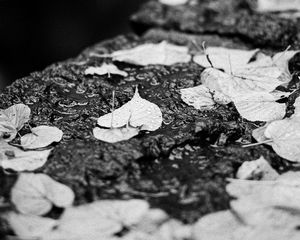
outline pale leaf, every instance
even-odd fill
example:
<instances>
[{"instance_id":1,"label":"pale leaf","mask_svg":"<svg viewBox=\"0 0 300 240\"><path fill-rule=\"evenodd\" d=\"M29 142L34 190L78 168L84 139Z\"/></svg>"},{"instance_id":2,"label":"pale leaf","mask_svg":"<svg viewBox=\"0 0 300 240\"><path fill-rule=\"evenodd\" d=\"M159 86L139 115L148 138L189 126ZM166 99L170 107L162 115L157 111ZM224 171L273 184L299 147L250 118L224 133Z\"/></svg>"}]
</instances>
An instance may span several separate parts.
<instances>
[{"instance_id":1,"label":"pale leaf","mask_svg":"<svg viewBox=\"0 0 300 240\"><path fill-rule=\"evenodd\" d=\"M124 77L127 77L128 75L128 73L119 69L115 65L111 63L107 64L108 63L104 63L99 67L90 67L85 70L85 75L104 75L108 74L109 77L112 74L120 75Z\"/></svg>"},{"instance_id":2,"label":"pale leaf","mask_svg":"<svg viewBox=\"0 0 300 240\"><path fill-rule=\"evenodd\" d=\"M277 68L268 75L262 68L256 69L248 69L241 72L237 71L237 74L233 75L228 74L216 69L212 68L208 68L203 71L201 75L201 79L202 83L212 91L216 91L223 94L228 98L232 98L236 96L243 95L255 92L270 92L283 83L278 79L280 77L279 72Z\"/></svg>"},{"instance_id":3,"label":"pale leaf","mask_svg":"<svg viewBox=\"0 0 300 240\"><path fill-rule=\"evenodd\" d=\"M254 92L252 93L236 96L232 99L238 111L242 117L250 121L269 121L281 119L284 117L286 110L286 105L283 103L277 103L276 100L279 100L271 94L266 92Z\"/></svg>"},{"instance_id":4,"label":"pale leaf","mask_svg":"<svg viewBox=\"0 0 300 240\"><path fill-rule=\"evenodd\" d=\"M21 137L21 146L25 149L34 149L46 147L53 143L54 142L60 142L62 138L63 134L63 132L59 129L57 127L53 127L47 126L42 125L31 129L31 133L25 135Z\"/></svg>"},{"instance_id":5,"label":"pale leaf","mask_svg":"<svg viewBox=\"0 0 300 240\"><path fill-rule=\"evenodd\" d=\"M162 113L160 109L157 105L146 100L140 97L137 89L135 93L131 100L122 106L111 113L105 115L100 117L97 122L99 126L108 128L112 127L113 128L118 128L123 127L128 124L133 127L138 127L142 130L153 131L157 130L162 124Z\"/></svg>"},{"instance_id":6,"label":"pale leaf","mask_svg":"<svg viewBox=\"0 0 300 240\"><path fill-rule=\"evenodd\" d=\"M295 162L300 162L300 119L296 118L287 119L275 121L269 124L265 131L265 137L272 140L271 144L274 151L280 156L288 160Z\"/></svg>"},{"instance_id":7,"label":"pale leaf","mask_svg":"<svg viewBox=\"0 0 300 240\"><path fill-rule=\"evenodd\" d=\"M238 68L239 69L246 67L250 60L255 54L258 50L257 49L253 50L248 50L232 49L220 47L209 47L206 49L206 53L211 61L213 65L213 67L219 69L223 69L226 73L230 74L235 72ZM202 54L203 55L198 55L193 58L193 61L202 66L206 68L207 68L211 67L210 63L209 63L206 55Z\"/></svg>"},{"instance_id":8,"label":"pale leaf","mask_svg":"<svg viewBox=\"0 0 300 240\"><path fill-rule=\"evenodd\" d=\"M24 125L24 124L28 122L30 118L30 108L27 106L23 104L16 104L4 110L0 110L0 138L5 138L6 141L10 141L14 139L17 133Z\"/></svg>"},{"instance_id":9,"label":"pale leaf","mask_svg":"<svg viewBox=\"0 0 300 240\"><path fill-rule=\"evenodd\" d=\"M112 59L115 61L125 62L137 65L146 66L151 64L170 65L177 63L186 63L190 61L191 57L188 52L188 48L184 46L177 46L164 41L158 44L149 43L143 44L131 49L123 50L116 51L111 54Z\"/></svg>"},{"instance_id":10,"label":"pale leaf","mask_svg":"<svg viewBox=\"0 0 300 240\"><path fill-rule=\"evenodd\" d=\"M11 192L11 200L19 212L24 214L41 215L49 212L53 205L64 208L71 206L74 200L74 194L72 190L68 187L54 180L48 176L44 174L21 173Z\"/></svg>"},{"instance_id":11,"label":"pale leaf","mask_svg":"<svg viewBox=\"0 0 300 240\"><path fill-rule=\"evenodd\" d=\"M190 0L159 0L159 2L161 2L163 4L173 6L179 5L183 5L185 4Z\"/></svg>"},{"instance_id":12,"label":"pale leaf","mask_svg":"<svg viewBox=\"0 0 300 240\"><path fill-rule=\"evenodd\" d=\"M279 175L271 166L265 159L262 155L259 159L252 161L245 161L239 168L237 172L236 176L238 179L259 180L273 180L277 179Z\"/></svg>"},{"instance_id":13,"label":"pale leaf","mask_svg":"<svg viewBox=\"0 0 300 240\"><path fill-rule=\"evenodd\" d=\"M2 168L7 169L11 169L15 171L32 171L41 167L45 164L49 155L52 149L48 150L38 151L24 151L16 147L12 146L5 142L0 140L0 164Z\"/></svg>"},{"instance_id":14,"label":"pale leaf","mask_svg":"<svg viewBox=\"0 0 300 240\"><path fill-rule=\"evenodd\" d=\"M293 11L297 10L300 11L300 1L298 0L258 0L257 5L257 11L264 12L274 12L289 11Z\"/></svg>"},{"instance_id":15,"label":"pale leaf","mask_svg":"<svg viewBox=\"0 0 300 240\"><path fill-rule=\"evenodd\" d=\"M200 85L198 86L184 89L180 89L181 97L182 100L187 104L199 110L206 109L210 109L214 107L215 103L215 102L212 97L212 95L207 87L203 86L204 85Z\"/></svg>"},{"instance_id":16,"label":"pale leaf","mask_svg":"<svg viewBox=\"0 0 300 240\"><path fill-rule=\"evenodd\" d=\"M55 227L58 221L50 218L41 217L32 215L27 215L19 214L12 212L10 212L4 216L13 230L16 235L22 239L23 238L39 238L45 235Z\"/></svg>"},{"instance_id":17,"label":"pale leaf","mask_svg":"<svg viewBox=\"0 0 300 240\"><path fill-rule=\"evenodd\" d=\"M292 118L299 118L300 120L300 97L299 97L297 98L296 99L294 105L295 109L294 110L294 115L293 113Z\"/></svg>"},{"instance_id":18,"label":"pale leaf","mask_svg":"<svg viewBox=\"0 0 300 240\"><path fill-rule=\"evenodd\" d=\"M93 134L96 139L106 142L110 143L114 143L131 139L133 137L139 134L140 129L138 128L127 126L129 127L124 126L126 127L116 128L106 129L97 127L93 129Z\"/></svg>"},{"instance_id":19,"label":"pale leaf","mask_svg":"<svg viewBox=\"0 0 300 240\"><path fill-rule=\"evenodd\" d=\"M58 227L48 235L45 239L58 239L70 240L77 239L87 239L91 240L108 239L123 229L124 226L129 227L142 221L143 221L143 216L149 211L149 205L146 201L134 199L125 201L119 200L107 200L97 201L92 203L66 209L60 219Z\"/></svg>"},{"instance_id":20,"label":"pale leaf","mask_svg":"<svg viewBox=\"0 0 300 240\"><path fill-rule=\"evenodd\" d=\"M221 211L214 213L209 214L204 216L198 220L194 226L193 231L193 239L198 240L233 240L233 235L236 230L242 226L238 219L228 210L224 211Z\"/></svg>"}]
</instances>

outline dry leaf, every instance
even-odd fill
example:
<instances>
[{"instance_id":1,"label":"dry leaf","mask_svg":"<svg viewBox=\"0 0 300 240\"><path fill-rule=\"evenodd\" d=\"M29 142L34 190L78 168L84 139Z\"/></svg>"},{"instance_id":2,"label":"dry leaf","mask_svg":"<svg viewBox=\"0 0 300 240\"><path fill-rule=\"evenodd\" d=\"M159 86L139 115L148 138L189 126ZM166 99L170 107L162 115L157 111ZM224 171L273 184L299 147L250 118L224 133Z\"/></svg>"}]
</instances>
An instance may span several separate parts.
<instances>
[{"instance_id":1,"label":"dry leaf","mask_svg":"<svg viewBox=\"0 0 300 240\"><path fill-rule=\"evenodd\" d=\"M274 55L272 59L273 60L273 64L279 68L283 72L287 74L290 74L288 66L289 60L291 60L295 55L296 54L300 52L300 51L282 51L284 52L279 52ZM300 2L299 3L300 5Z\"/></svg>"},{"instance_id":2,"label":"dry leaf","mask_svg":"<svg viewBox=\"0 0 300 240\"><path fill-rule=\"evenodd\" d=\"M173 6L179 5L183 5L185 4L190 0L159 0L159 2L161 2L163 4Z\"/></svg>"},{"instance_id":3,"label":"dry leaf","mask_svg":"<svg viewBox=\"0 0 300 240\"><path fill-rule=\"evenodd\" d=\"M110 55L114 61L126 62L131 64L145 66L152 64L171 65L177 63L186 63L190 61L191 57L188 52L188 48L184 46L177 46L164 41L158 44L149 43L141 45L131 49L115 51Z\"/></svg>"},{"instance_id":4,"label":"dry leaf","mask_svg":"<svg viewBox=\"0 0 300 240\"><path fill-rule=\"evenodd\" d=\"M72 190L68 187L54 180L48 176L44 174L21 173L11 192L11 200L14 205L19 212L25 214L37 215L41 215L46 213L50 211L53 205L60 207L67 207L71 206L74 200L74 194Z\"/></svg>"},{"instance_id":5,"label":"dry leaf","mask_svg":"<svg viewBox=\"0 0 300 240\"><path fill-rule=\"evenodd\" d=\"M49 155L51 151L52 150L34 151L24 151L16 147L10 145L4 141L0 141L0 164L2 168L7 169L11 169L15 171L32 171L41 167L45 164Z\"/></svg>"},{"instance_id":6,"label":"dry leaf","mask_svg":"<svg viewBox=\"0 0 300 240\"><path fill-rule=\"evenodd\" d=\"M21 137L21 146L25 149L34 149L46 147L53 143L54 142L60 142L62 138L63 134L63 132L59 129L57 127L53 127L47 126L42 125L31 129L31 133L25 135Z\"/></svg>"},{"instance_id":7,"label":"dry leaf","mask_svg":"<svg viewBox=\"0 0 300 240\"><path fill-rule=\"evenodd\" d=\"M140 97L137 89L132 99L128 102L119 108L114 111L98 118L98 125L102 127L111 128L119 128L123 127L127 125L137 128L137 126L141 130L154 131L158 129L162 124L162 113L160 109L157 105L146 100Z\"/></svg>"},{"instance_id":8,"label":"dry leaf","mask_svg":"<svg viewBox=\"0 0 300 240\"><path fill-rule=\"evenodd\" d=\"M59 221L58 227L48 235L44 240L57 240L62 239L66 240L83 239L95 240L102 239L109 239L115 235L113 234L120 232L125 227L129 227L142 221L144 216L149 210L149 205L146 201L134 199L125 201L119 200L107 200L97 201L92 203L66 209Z\"/></svg>"},{"instance_id":9,"label":"dry leaf","mask_svg":"<svg viewBox=\"0 0 300 240\"><path fill-rule=\"evenodd\" d=\"M245 161L239 168L237 172L236 176L238 179L257 180L273 180L277 179L279 175L271 166L265 159L262 155L259 159L252 161Z\"/></svg>"},{"instance_id":10,"label":"dry leaf","mask_svg":"<svg viewBox=\"0 0 300 240\"><path fill-rule=\"evenodd\" d=\"M281 119L283 118L286 112L286 105L283 103L277 103L276 100L279 100L271 94L266 92L254 92L252 93L236 96L232 98L236 108L242 117L250 121L271 121Z\"/></svg>"},{"instance_id":11,"label":"dry leaf","mask_svg":"<svg viewBox=\"0 0 300 240\"><path fill-rule=\"evenodd\" d=\"M280 156L288 160L295 162L300 162L300 119L296 118L287 119L275 121L270 123L267 127L264 134L266 138L271 140L271 144L274 151Z\"/></svg>"},{"instance_id":12,"label":"dry leaf","mask_svg":"<svg viewBox=\"0 0 300 240\"><path fill-rule=\"evenodd\" d=\"M16 235L23 239L24 238L28 239L35 238L39 238L46 235L46 234L56 226L57 222L58 221L50 218L41 217L32 215L27 215L19 214L12 212L7 213L4 217L8 222L10 226L13 230Z\"/></svg>"},{"instance_id":13,"label":"dry leaf","mask_svg":"<svg viewBox=\"0 0 300 240\"><path fill-rule=\"evenodd\" d=\"M257 0L257 9L255 10L262 12L272 12L291 11L296 11L296 10L300 11L300 1L298 0Z\"/></svg>"},{"instance_id":14,"label":"dry leaf","mask_svg":"<svg viewBox=\"0 0 300 240\"><path fill-rule=\"evenodd\" d=\"M264 75L263 71L260 73L255 73L255 70L246 70L242 73L238 73L240 76L234 75L234 76L213 68L206 68L201 74L201 80L204 86L208 87L211 91L215 91L221 94L225 94L224 98L228 98L230 99L237 96L248 94L255 92L270 92L283 83L278 79L278 71L271 72L273 73L269 75Z\"/></svg>"},{"instance_id":15,"label":"dry leaf","mask_svg":"<svg viewBox=\"0 0 300 240\"><path fill-rule=\"evenodd\" d=\"M182 100L187 104L194 107L195 108L200 110L205 109L210 109L214 107L215 103L215 102L212 97L212 95L207 87L203 86L204 85L200 85L198 86L184 89L180 89L181 97Z\"/></svg>"},{"instance_id":16,"label":"dry leaf","mask_svg":"<svg viewBox=\"0 0 300 240\"><path fill-rule=\"evenodd\" d=\"M252 135L255 140L260 143L261 142L267 142L265 141L270 140L265 137L264 133L268 125L268 123L263 126L258 128L257 128L252 131ZM272 144L270 143L265 143L270 145Z\"/></svg>"},{"instance_id":17,"label":"dry leaf","mask_svg":"<svg viewBox=\"0 0 300 240\"><path fill-rule=\"evenodd\" d=\"M242 226L242 223L228 210L224 211L221 211L214 213L206 215L199 219L194 226L193 231L193 239L198 240L234 240L233 235L236 230Z\"/></svg>"},{"instance_id":18,"label":"dry leaf","mask_svg":"<svg viewBox=\"0 0 300 240\"><path fill-rule=\"evenodd\" d=\"M222 69L227 73L229 74L234 73L237 69L241 69L246 67L250 60L258 51L258 49L253 50L249 50L231 49L220 47L208 47L205 54L200 55L196 55L193 59L193 61L202 66L206 68L212 67L211 66L206 55L207 54L209 57L212 63L214 68L221 69Z\"/></svg>"},{"instance_id":19,"label":"dry leaf","mask_svg":"<svg viewBox=\"0 0 300 240\"><path fill-rule=\"evenodd\" d=\"M109 78L111 74L122 75L120 76L127 77L128 75L128 73L119 69L115 65L111 63L107 64L108 63L104 63L99 67L90 67L85 70L85 75L104 75L108 74Z\"/></svg>"},{"instance_id":20,"label":"dry leaf","mask_svg":"<svg viewBox=\"0 0 300 240\"><path fill-rule=\"evenodd\" d=\"M18 131L22 128L23 128L24 124L28 122L30 118L30 112L31 112L29 107L23 104L16 104L4 110L0 110L0 137L5 137L5 140L10 141L14 139Z\"/></svg>"},{"instance_id":21,"label":"dry leaf","mask_svg":"<svg viewBox=\"0 0 300 240\"><path fill-rule=\"evenodd\" d=\"M300 120L300 97L296 98L294 105L295 109L294 108L294 113L291 118L299 118Z\"/></svg>"},{"instance_id":22,"label":"dry leaf","mask_svg":"<svg viewBox=\"0 0 300 240\"><path fill-rule=\"evenodd\" d=\"M140 129L138 128L127 126L128 127L124 126L126 127L116 128L106 129L97 127L93 129L93 134L96 139L100 140L105 142L114 143L126 140L128 140L135 136L139 134Z\"/></svg>"}]
</instances>

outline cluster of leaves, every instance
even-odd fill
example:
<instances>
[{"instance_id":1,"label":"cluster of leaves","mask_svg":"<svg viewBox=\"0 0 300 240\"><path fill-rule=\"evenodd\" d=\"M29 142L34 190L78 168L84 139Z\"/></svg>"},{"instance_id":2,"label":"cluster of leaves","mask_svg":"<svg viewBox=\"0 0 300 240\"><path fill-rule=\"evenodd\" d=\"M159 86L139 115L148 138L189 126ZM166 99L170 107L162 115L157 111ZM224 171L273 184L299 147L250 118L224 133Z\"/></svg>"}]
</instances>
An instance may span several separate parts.
<instances>
[{"instance_id":1,"label":"cluster of leaves","mask_svg":"<svg viewBox=\"0 0 300 240\"><path fill-rule=\"evenodd\" d=\"M26 171L24 170L32 171L44 165L52 149L41 149L50 145L54 142L58 142L62 139L63 133L56 127L44 126L44 125L32 128L30 126L31 132L19 137L20 145L10 144L8 143L15 139L18 133L30 119L30 113L31 111L29 107L23 104L17 104L0 111L0 164L3 169L11 169L15 171Z\"/></svg>"},{"instance_id":2,"label":"cluster of leaves","mask_svg":"<svg viewBox=\"0 0 300 240\"><path fill-rule=\"evenodd\" d=\"M226 189L229 195L236 198L230 202L231 209L207 215L199 220L194 227L194 231L195 239L230 239L234 240L243 239L270 239L274 240L278 239L298 239L300 234L297 228L299 225L299 198L298 200L300 177L299 172L287 172L281 175L276 172L262 156L257 160L244 163L237 172L237 179L230 179Z\"/></svg>"}]
</instances>

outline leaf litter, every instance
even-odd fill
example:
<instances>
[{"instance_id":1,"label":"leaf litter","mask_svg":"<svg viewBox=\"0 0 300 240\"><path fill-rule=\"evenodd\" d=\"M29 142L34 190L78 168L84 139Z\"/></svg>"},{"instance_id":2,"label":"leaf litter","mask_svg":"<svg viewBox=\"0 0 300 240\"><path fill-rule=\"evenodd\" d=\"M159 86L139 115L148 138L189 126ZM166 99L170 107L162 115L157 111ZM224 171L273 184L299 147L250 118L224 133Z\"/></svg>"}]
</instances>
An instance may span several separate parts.
<instances>
[{"instance_id":1,"label":"leaf litter","mask_svg":"<svg viewBox=\"0 0 300 240\"><path fill-rule=\"evenodd\" d=\"M84 71L85 75L104 75L108 74L109 79L111 75L111 74L120 75L127 78L128 74L126 71L119 70L117 66L111 63L104 63L99 67L89 67Z\"/></svg>"}]
</instances>

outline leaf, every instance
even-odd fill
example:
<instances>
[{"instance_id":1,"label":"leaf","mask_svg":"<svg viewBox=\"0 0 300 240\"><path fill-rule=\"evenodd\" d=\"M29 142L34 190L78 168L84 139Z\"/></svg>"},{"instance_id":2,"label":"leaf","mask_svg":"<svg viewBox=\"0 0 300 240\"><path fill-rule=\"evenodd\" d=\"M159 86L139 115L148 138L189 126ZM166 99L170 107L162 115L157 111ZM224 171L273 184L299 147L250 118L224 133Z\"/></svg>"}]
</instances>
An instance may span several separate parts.
<instances>
[{"instance_id":1,"label":"leaf","mask_svg":"<svg viewBox=\"0 0 300 240\"><path fill-rule=\"evenodd\" d=\"M258 128L257 128L252 131L252 135L255 140L259 143L265 142L265 144L271 145L271 143L266 141L270 139L266 138L264 133L268 125L268 123L263 126Z\"/></svg>"},{"instance_id":2,"label":"leaf","mask_svg":"<svg viewBox=\"0 0 300 240\"><path fill-rule=\"evenodd\" d=\"M31 133L25 135L21 137L21 146L25 149L34 149L46 147L53 143L54 142L60 142L62 138L63 134L63 132L59 129L56 127L52 127L43 125L31 129Z\"/></svg>"},{"instance_id":3,"label":"leaf","mask_svg":"<svg viewBox=\"0 0 300 240\"><path fill-rule=\"evenodd\" d=\"M42 217L30 215L27 215L19 214L12 212L7 213L4 217L8 222L10 226L13 230L15 234L21 238L39 238L45 235L56 226L57 222L56 220L49 218Z\"/></svg>"},{"instance_id":4,"label":"leaf","mask_svg":"<svg viewBox=\"0 0 300 240\"><path fill-rule=\"evenodd\" d=\"M300 11L300 4L299 0L258 0L257 3L257 8L256 10L260 12L274 12L289 11L293 11L297 10Z\"/></svg>"},{"instance_id":5,"label":"leaf","mask_svg":"<svg viewBox=\"0 0 300 240\"><path fill-rule=\"evenodd\" d=\"M30 108L27 106L23 104L16 104L4 110L0 110L0 138L5 138L6 141L10 141L14 139L18 131L22 128L23 128L24 124L28 122L30 118Z\"/></svg>"},{"instance_id":6,"label":"leaf","mask_svg":"<svg viewBox=\"0 0 300 240\"><path fill-rule=\"evenodd\" d=\"M294 105L295 109L294 110L294 114L290 117L293 118L300 118L300 97L296 98Z\"/></svg>"},{"instance_id":7,"label":"leaf","mask_svg":"<svg viewBox=\"0 0 300 240\"><path fill-rule=\"evenodd\" d=\"M107 64L108 63L104 63L99 67L90 67L85 70L85 75L104 75L108 74L109 78L111 74L122 75L120 76L127 77L128 75L128 73L119 69L115 65L111 63Z\"/></svg>"},{"instance_id":8,"label":"leaf","mask_svg":"<svg viewBox=\"0 0 300 240\"><path fill-rule=\"evenodd\" d=\"M224 210L226 211L221 211L214 213L209 214L204 216L198 220L194 226L193 231L193 239L198 240L229 240L234 239L234 232L242 226L242 223L228 210Z\"/></svg>"},{"instance_id":9,"label":"leaf","mask_svg":"<svg viewBox=\"0 0 300 240\"><path fill-rule=\"evenodd\" d=\"M268 125L265 131L265 138L272 140L271 144L274 151L281 157L294 162L300 162L300 119L296 118L294 119L287 119L275 121Z\"/></svg>"},{"instance_id":10,"label":"leaf","mask_svg":"<svg viewBox=\"0 0 300 240\"><path fill-rule=\"evenodd\" d=\"M275 66L277 66L283 72L290 74L290 72L288 66L289 60L291 60L296 54L300 52L300 51L282 51L284 52L279 52L274 55L272 59ZM300 6L299 9L300 11Z\"/></svg>"},{"instance_id":11,"label":"leaf","mask_svg":"<svg viewBox=\"0 0 300 240\"><path fill-rule=\"evenodd\" d=\"M246 94L233 97L233 101L238 111L242 117L250 121L271 121L281 119L285 116L286 110L286 105L283 103L277 103L276 100L279 100L271 94L266 92L255 92Z\"/></svg>"},{"instance_id":12,"label":"leaf","mask_svg":"<svg viewBox=\"0 0 300 240\"><path fill-rule=\"evenodd\" d=\"M207 87L203 86L204 85L200 85L198 86L189 88L181 89L180 90L181 95L181 99L187 104L199 110L204 109L210 109L214 107L215 103L215 102L212 97L212 95Z\"/></svg>"},{"instance_id":13,"label":"leaf","mask_svg":"<svg viewBox=\"0 0 300 240\"><path fill-rule=\"evenodd\" d=\"M237 172L236 177L239 179L254 180L273 180L277 179L279 175L270 165L265 159L262 155L259 159L252 161L245 161L239 168Z\"/></svg>"},{"instance_id":14,"label":"leaf","mask_svg":"<svg viewBox=\"0 0 300 240\"><path fill-rule=\"evenodd\" d=\"M72 190L68 187L54 180L48 176L44 174L21 173L11 191L11 200L19 212L25 214L37 215L41 215L45 214L50 211L53 205L63 208L71 206L74 200L74 194Z\"/></svg>"},{"instance_id":15,"label":"leaf","mask_svg":"<svg viewBox=\"0 0 300 240\"><path fill-rule=\"evenodd\" d=\"M59 221L58 227L48 235L46 239L65 239L63 240L84 239L94 240L101 239L108 239L116 233L120 232L124 227L130 228L129 227L142 221L144 216L149 210L149 204L143 200L131 199L133 200L105 200L97 201L92 203L66 209Z\"/></svg>"},{"instance_id":16,"label":"leaf","mask_svg":"<svg viewBox=\"0 0 300 240\"><path fill-rule=\"evenodd\" d=\"M16 147L10 145L4 141L0 141L0 164L2 168L7 169L11 169L15 171L32 171L37 169L43 166L46 162L51 150L35 151L24 151Z\"/></svg>"},{"instance_id":17,"label":"leaf","mask_svg":"<svg viewBox=\"0 0 300 240\"><path fill-rule=\"evenodd\" d=\"M214 68L221 69L223 69L226 73L230 74L235 72L237 69L241 69L246 67L250 60L258 51L258 49L250 50L231 49L227 48L219 47L209 47L205 50L206 54L203 54L194 56L193 61L202 66L206 68L212 67L211 66L207 58L207 54L208 55L212 63Z\"/></svg>"},{"instance_id":18,"label":"leaf","mask_svg":"<svg viewBox=\"0 0 300 240\"><path fill-rule=\"evenodd\" d=\"M157 105L146 100L140 97L137 88L132 99L128 102L122 106L111 113L105 115L100 117L97 122L99 126L109 128L120 128L128 125L132 127L138 128L138 127L142 130L150 131L154 131L161 127L162 123L162 113L160 109Z\"/></svg>"},{"instance_id":19,"label":"leaf","mask_svg":"<svg viewBox=\"0 0 300 240\"><path fill-rule=\"evenodd\" d=\"M143 44L131 49L115 51L110 55L114 61L126 62L135 65L146 66L151 64L170 65L177 63L186 63L190 61L191 57L188 52L188 48L184 46L177 46L164 41L156 45L152 43Z\"/></svg>"},{"instance_id":20,"label":"leaf","mask_svg":"<svg viewBox=\"0 0 300 240\"><path fill-rule=\"evenodd\" d=\"M228 98L232 98L237 96L251 93L256 92L271 92L277 87L283 83L278 79L280 75L278 69L273 69L272 73L268 74L261 70L261 71L256 72L256 70L247 70L242 73L237 73L240 75L232 75L228 74L216 69L212 68L206 68L201 74L201 80L202 84L210 89L210 91L215 91L220 94L224 94Z\"/></svg>"},{"instance_id":21,"label":"leaf","mask_svg":"<svg viewBox=\"0 0 300 240\"><path fill-rule=\"evenodd\" d=\"M97 137L97 139L105 142L114 143L122 141L127 140L139 134L140 129L138 128L127 126L129 127L124 126L126 127L117 128L105 129L97 127L93 129L93 134L96 139Z\"/></svg>"},{"instance_id":22,"label":"leaf","mask_svg":"<svg viewBox=\"0 0 300 240\"><path fill-rule=\"evenodd\" d=\"M159 0L160 3L167 5L174 6L178 5L182 5L186 4L189 0Z\"/></svg>"}]
</instances>

